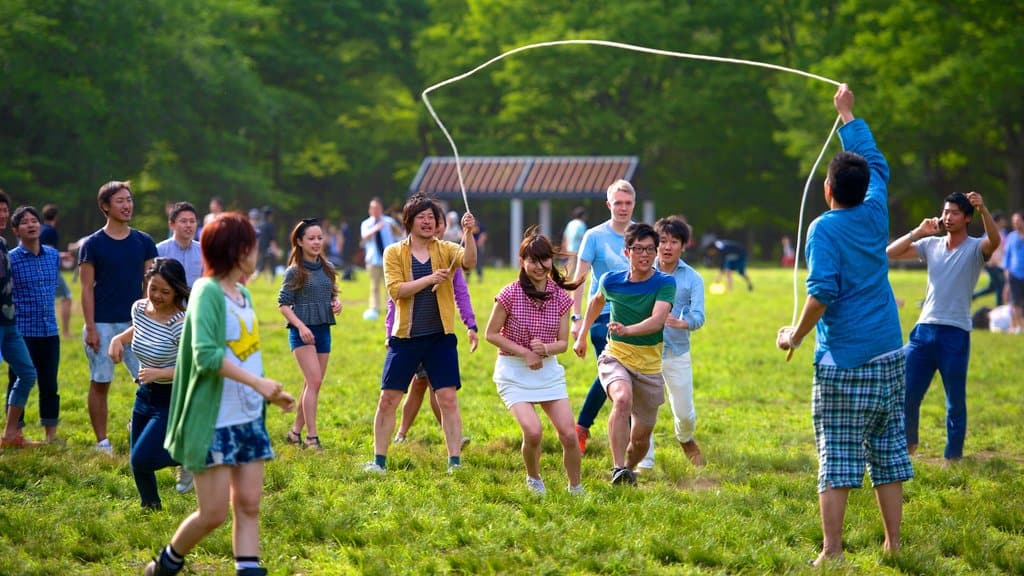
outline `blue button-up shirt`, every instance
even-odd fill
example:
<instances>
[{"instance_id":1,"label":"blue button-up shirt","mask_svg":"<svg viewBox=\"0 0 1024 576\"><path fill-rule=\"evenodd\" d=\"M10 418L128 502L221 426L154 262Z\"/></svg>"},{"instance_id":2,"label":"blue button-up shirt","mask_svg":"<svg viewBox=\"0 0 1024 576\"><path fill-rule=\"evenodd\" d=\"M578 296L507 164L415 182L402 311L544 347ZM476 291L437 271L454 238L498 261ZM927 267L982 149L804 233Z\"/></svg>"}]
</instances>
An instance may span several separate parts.
<instances>
[{"instance_id":1,"label":"blue button-up shirt","mask_svg":"<svg viewBox=\"0 0 1024 576\"><path fill-rule=\"evenodd\" d=\"M9 252L16 323L21 335L27 337L47 337L59 335L55 312L55 295L60 271L58 250L41 244L39 254L35 254L20 245Z\"/></svg>"},{"instance_id":2,"label":"blue button-up shirt","mask_svg":"<svg viewBox=\"0 0 1024 576\"><path fill-rule=\"evenodd\" d=\"M198 278L202 277L203 271L203 266L200 243L195 240L191 240L187 248L182 248L173 237L156 244L156 246L159 257L170 258L179 261L184 267L186 274L187 283L190 288Z\"/></svg>"},{"instance_id":3,"label":"blue button-up shirt","mask_svg":"<svg viewBox=\"0 0 1024 576\"><path fill-rule=\"evenodd\" d=\"M670 314L685 321L690 325L688 329L671 328L666 325L663 331L664 343L663 356L671 355L678 356L690 351L690 332L700 329L705 322L705 310L704 281L698 272L680 259L676 268L672 275L676 281L676 288L674 301Z\"/></svg>"}]
</instances>

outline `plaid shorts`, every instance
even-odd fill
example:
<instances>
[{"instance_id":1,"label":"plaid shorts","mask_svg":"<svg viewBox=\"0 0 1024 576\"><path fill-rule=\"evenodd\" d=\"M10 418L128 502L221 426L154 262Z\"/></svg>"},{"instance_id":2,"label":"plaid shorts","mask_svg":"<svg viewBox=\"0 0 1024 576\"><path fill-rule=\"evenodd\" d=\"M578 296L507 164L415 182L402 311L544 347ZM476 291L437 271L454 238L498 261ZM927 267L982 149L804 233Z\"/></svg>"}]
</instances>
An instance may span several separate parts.
<instances>
[{"instance_id":1,"label":"plaid shorts","mask_svg":"<svg viewBox=\"0 0 1024 576\"><path fill-rule=\"evenodd\" d=\"M905 356L901 350L886 357L852 369L842 369L835 366L816 365L812 406L815 436L819 460L818 491L823 492L828 488L861 488L866 464L873 486L909 480L914 476L907 448L904 423L905 381Z\"/></svg>"}]
</instances>

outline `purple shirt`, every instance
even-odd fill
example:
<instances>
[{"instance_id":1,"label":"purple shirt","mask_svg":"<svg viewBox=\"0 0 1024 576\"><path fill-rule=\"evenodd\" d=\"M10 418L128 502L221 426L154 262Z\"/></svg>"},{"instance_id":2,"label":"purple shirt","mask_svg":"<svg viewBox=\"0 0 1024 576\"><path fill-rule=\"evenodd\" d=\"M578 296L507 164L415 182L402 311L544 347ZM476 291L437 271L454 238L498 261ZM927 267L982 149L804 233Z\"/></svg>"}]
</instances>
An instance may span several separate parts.
<instances>
[{"instance_id":1,"label":"purple shirt","mask_svg":"<svg viewBox=\"0 0 1024 576\"><path fill-rule=\"evenodd\" d=\"M456 268L453 278L453 286L456 305L460 314L463 323L467 328L476 327L475 315L472 306L467 284L463 272L462 268ZM387 302L385 322L386 336L391 334L395 313L395 305L393 300L389 298Z\"/></svg>"}]
</instances>

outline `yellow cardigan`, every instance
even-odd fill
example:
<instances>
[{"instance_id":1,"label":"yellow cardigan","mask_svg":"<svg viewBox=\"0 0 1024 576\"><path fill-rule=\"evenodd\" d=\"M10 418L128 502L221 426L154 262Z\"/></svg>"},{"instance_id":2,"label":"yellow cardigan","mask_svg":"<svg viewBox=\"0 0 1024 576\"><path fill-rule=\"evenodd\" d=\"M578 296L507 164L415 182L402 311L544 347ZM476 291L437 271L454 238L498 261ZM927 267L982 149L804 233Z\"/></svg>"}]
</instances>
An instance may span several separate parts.
<instances>
[{"instance_id":1,"label":"yellow cardigan","mask_svg":"<svg viewBox=\"0 0 1024 576\"><path fill-rule=\"evenodd\" d=\"M405 282L413 281L412 266L411 237L387 246L384 252L384 276L388 294L395 303L395 318L390 335L403 338L410 337L414 300L414 295L406 298L397 298L399 285ZM459 244L434 238L428 247L433 271L454 266L461 267L463 260L463 252ZM437 286L436 294L439 310L445 334L453 334L455 308L453 283L451 279Z\"/></svg>"}]
</instances>

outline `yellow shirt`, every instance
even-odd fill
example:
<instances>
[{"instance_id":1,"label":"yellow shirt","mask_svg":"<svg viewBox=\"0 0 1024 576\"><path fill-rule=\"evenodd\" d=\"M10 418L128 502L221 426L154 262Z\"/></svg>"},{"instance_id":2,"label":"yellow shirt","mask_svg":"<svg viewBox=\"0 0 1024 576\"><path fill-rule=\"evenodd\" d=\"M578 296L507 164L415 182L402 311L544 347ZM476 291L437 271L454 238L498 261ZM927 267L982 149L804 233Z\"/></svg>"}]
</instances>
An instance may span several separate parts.
<instances>
[{"instance_id":1,"label":"yellow shirt","mask_svg":"<svg viewBox=\"0 0 1024 576\"><path fill-rule=\"evenodd\" d=\"M395 303L395 318L390 336L405 338L410 336L413 311L414 295L402 299L397 296L400 284L414 280L412 273L412 261L411 236L399 242L390 245L385 249L383 261L385 283L389 295ZM433 272L442 269L462 266L463 252L459 244L433 238L428 247ZM436 296L442 323L446 334L454 333L455 317L454 287L450 277L448 281L437 285Z\"/></svg>"}]
</instances>

